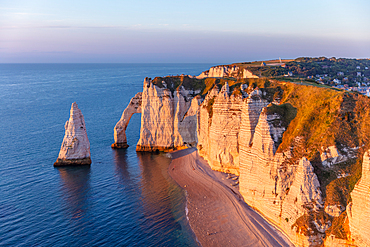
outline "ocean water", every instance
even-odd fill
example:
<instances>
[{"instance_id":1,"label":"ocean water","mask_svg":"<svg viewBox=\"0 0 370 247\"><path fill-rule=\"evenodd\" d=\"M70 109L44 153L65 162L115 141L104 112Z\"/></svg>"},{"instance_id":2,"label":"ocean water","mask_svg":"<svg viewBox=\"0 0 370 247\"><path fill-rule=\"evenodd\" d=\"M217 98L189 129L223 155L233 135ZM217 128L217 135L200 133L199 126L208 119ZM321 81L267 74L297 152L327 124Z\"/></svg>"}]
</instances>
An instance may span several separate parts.
<instances>
[{"instance_id":1,"label":"ocean water","mask_svg":"<svg viewBox=\"0 0 370 247\"><path fill-rule=\"evenodd\" d=\"M140 114L133 115L127 130L129 148L125 150L113 150L109 147L113 142L113 128L130 100L137 92L142 91L142 84L145 77L185 74L196 75L209 68L212 64L0 64L0 242L0 246L197 246L185 216L185 196L183 192L167 174L169 160L163 156L136 152L135 146L139 138L140 122ZM54 168L53 164L57 158L64 134L64 124L68 120L71 104L76 101L84 116L91 148L92 166L85 167Z\"/></svg>"}]
</instances>

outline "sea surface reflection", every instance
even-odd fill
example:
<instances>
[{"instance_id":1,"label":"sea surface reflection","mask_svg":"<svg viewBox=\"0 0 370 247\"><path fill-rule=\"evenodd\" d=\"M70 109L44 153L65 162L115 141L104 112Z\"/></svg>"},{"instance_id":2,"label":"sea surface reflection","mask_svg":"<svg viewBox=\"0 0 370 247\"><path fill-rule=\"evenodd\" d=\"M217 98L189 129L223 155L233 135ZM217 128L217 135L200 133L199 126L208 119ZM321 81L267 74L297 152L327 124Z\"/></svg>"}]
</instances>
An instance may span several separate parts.
<instances>
[{"instance_id":1,"label":"sea surface reflection","mask_svg":"<svg viewBox=\"0 0 370 247\"><path fill-rule=\"evenodd\" d=\"M127 180L130 180L130 174L128 170L128 164L127 149L114 149L113 151L115 167L115 173L119 175L120 182L122 183L126 183Z\"/></svg>"},{"instance_id":2,"label":"sea surface reflection","mask_svg":"<svg viewBox=\"0 0 370 247\"><path fill-rule=\"evenodd\" d=\"M186 220L184 208L185 202L185 193L167 176L168 160L160 155L136 153L135 146L140 136L140 116L136 113L132 118L126 132L130 147L125 150L112 150L110 146L113 141L113 129L131 98L138 92L142 91L144 78L172 74L187 74L196 75L209 68L211 64L0 64L0 110L3 121L0 121L1 136L0 151L0 246L196 246ZM92 163L90 167L76 167L54 168L53 164L57 157L64 134L64 123L68 119L70 106L75 100L83 113L90 142Z\"/></svg>"},{"instance_id":3,"label":"sea surface reflection","mask_svg":"<svg viewBox=\"0 0 370 247\"><path fill-rule=\"evenodd\" d=\"M64 205L63 210L65 214L70 221L70 223L74 226L76 234L84 234L84 230L87 223L88 218L86 215L90 207L89 203L90 191L90 166L82 166L80 167L65 167L57 168L61 179L61 184L60 188L62 193L62 198L64 202L62 205Z\"/></svg>"}]
</instances>

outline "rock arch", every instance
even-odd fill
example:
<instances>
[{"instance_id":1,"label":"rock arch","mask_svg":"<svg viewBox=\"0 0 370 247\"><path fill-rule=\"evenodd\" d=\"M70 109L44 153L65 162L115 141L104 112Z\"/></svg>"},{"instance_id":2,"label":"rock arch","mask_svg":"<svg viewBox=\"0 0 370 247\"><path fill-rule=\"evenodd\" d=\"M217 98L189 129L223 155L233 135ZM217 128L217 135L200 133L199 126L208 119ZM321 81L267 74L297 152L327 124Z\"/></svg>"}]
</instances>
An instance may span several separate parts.
<instances>
[{"instance_id":1,"label":"rock arch","mask_svg":"<svg viewBox=\"0 0 370 247\"><path fill-rule=\"evenodd\" d=\"M126 133L125 132L131 118L134 113L141 113L142 97L142 92L138 92L130 101L130 102L126 108L123 112L121 118L117 123L114 128L114 140L115 142L110 146L113 148L126 148L129 146L127 143Z\"/></svg>"}]
</instances>

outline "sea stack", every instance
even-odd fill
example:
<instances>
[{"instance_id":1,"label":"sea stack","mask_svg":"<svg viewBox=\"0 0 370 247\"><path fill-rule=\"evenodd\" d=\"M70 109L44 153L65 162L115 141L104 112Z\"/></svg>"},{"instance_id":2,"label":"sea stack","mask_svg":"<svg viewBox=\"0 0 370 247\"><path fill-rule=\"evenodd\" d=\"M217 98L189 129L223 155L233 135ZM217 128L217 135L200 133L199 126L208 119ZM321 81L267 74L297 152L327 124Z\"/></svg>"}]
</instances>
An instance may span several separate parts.
<instances>
[{"instance_id":1,"label":"sea stack","mask_svg":"<svg viewBox=\"0 0 370 247\"><path fill-rule=\"evenodd\" d=\"M76 102L74 102L71 107L69 120L65 123L65 134L57 160L54 164L54 166L72 166L89 165L91 164L90 151L90 144L87 135L85 123L84 118Z\"/></svg>"}]
</instances>

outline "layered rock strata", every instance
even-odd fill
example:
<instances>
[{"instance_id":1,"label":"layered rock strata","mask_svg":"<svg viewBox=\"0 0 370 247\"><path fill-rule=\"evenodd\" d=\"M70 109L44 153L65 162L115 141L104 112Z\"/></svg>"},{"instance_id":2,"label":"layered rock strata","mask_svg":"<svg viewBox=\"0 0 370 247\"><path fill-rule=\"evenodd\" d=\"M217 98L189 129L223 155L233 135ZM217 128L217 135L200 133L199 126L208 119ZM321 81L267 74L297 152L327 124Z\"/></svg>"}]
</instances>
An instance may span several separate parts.
<instances>
[{"instance_id":1,"label":"layered rock strata","mask_svg":"<svg viewBox=\"0 0 370 247\"><path fill-rule=\"evenodd\" d=\"M262 93L258 88L252 92L249 96L243 103L241 118L240 130L238 138L240 158L241 161L248 159L250 155L247 153L251 150L249 148L253 143L253 139L258 120L263 108L267 106L270 103L262 98Z\"/></svg>"},{"instance_id":2,"label":"layered rock strata","mask_svg":"<svg viewBox=\"0 0 370 247\"><path fill-rule=\"evenodd\" d=\"M322 246L326 235L325 243L344 243L339 239L325 234L338 234L329 228L336 217L343 216L341 202L334 200L329 203L327 198L323 198L319 181L323 181L323 189L329 181L320 171L335 173L337 168L354 157L347 146L341 144L340 151L334 146L335 139L321 137L323 141L316 146L308 142L307 127L312 133L310 122L316 119L316 114L329 105L327 114L336 114L335 103L320 99L315 111L304 107L301 99L313 100L303 95L301 89L296 84L288 85L270 80L245 80L239 67L231 66L219 66L201 74L202 78L211 76L232 78L194 79L187 84L170 78L145 79L142 96L140 140L135 148L139 151L168 151L197 145L199 154L207 160L212 169L239 175L239 189L246 202L264 215L272 222L281 228L297 246ZM359 221L359 217L366 218L357 207L361 203L358 195L366 195L366 182L359 182L353 193L353 203L347 208L347 214L352 214L352 220L353 236L357 242L367 244L366 232L361 230L361 224L367 227L365 222ZM189 86L202 89L202 97L199 91L193 90ZM325 98L326 92L318 95ZM331 123L331 117L324 122ZM304 131L300 131L300 126L304 126ZM340 119L333 115L333 120ZM367 199L362 199L363 206ZM138 107L135 112L141 112ZM338 168L338 173L344 172ZM365 177L360 181L367 181Z\"/></svg>"},{"instance_id":3,"label":"layered rock strata","mask_svg":"<svg viewBox=\"0 0 370 247\"><path fill-rule=\"evenodd\" d=\"M239 155L238 140L241 118L241 112L243 101L242 95L230 95L229 86L227 82L218 94L216 88L213 90L202 105L200 112L198 134L199 138L198 147L200 153L208 162L212 169L230 173L239 174Z\"/></svg>"},{"instance_id":4,"label":"layered rock strata","mask_svg":"<svg viewBox=\"0 0 370 247\"><path fill-rule=\"evenodd\" d=\"M128 105L122 114L121 118L120 119L117 123L114 128L114 141L116 141L112 144L112 148L126 148L130 145L127 144L126 131L126 129L133 114L136 113L141 113L142 98L142 94L143 93L139 92L131 99Z\"/></svg>"},{"instance_id":5,"label":"layered rock strata","mask_svg":"<svg viewBox=\"0 0 370 247\"><path fill-rule=\"evenodd\" d=\"M291 165L288 161L291 157L290 152L282 153L275 153L278 147L285 129L282 116L268 110L269 102L264 99L262 91L257 88L250 93L246 98L240 96L236 97L230 94L227 82L219 92L215 87L206 97L200 108L198 128L198 151L208 162L212 169L240 175L240 190L246 202L257 209L273 222L284 230L295 243L300 246L314 246L322 244L322 240L326 229L331 225L327 218L310 217L310 215L319 214L323 211L320 184L311 164L304 156ZM304 224L309 225L313 229L306 232ZM302 219L307 219L303 224Z\"/></svg>"},{"instance_id":6,"label":"layered rock strata","mask_svg":"<svg viewBox=\"0 0 370 247\"><path fill-rule=\"evenodd\" d=\"M360 246L370 246L370 159L369 150L365 153L363 157L362 172L362 176L355 186L354 190L351 192L351 196L352 200L347 207L347 213L348 217L351 236L355 245Z\"/></svg>"},{"instance_id":7,"label":"layered rock strata","mask_svg":"<svg viewBox=\"0 0 370 247\"><path fill-rule=\"evenodd\" d=\"M245 152L240 149L241 145L250 145L259 116L263 108L269 104L266 100L262 99L262 93L258 88L252 91L249 95L244 92L244 85L241 86L242 95L236 95L230 94L229 86L226 82L219 93L216 87L207 95L200 108L199 114L198 133L198 148L199 152L208 162L212 169L233 174L239 175L239 169L240 159L246 159Z\"/></svg>"},{"instance_id":8,"label":"layered rock strata","mask_svg":"<svg viewBox=\"0 0 370 247\"><path fill-rule=\"evenodd\" d=\"M159 87L152 83L151 79L145 78L142 96L141 128L140 137L136 149L138 151L168 151L179 148L195 146L197 142L196 130L197 118L196 116L199 108L200 98L198 97L193 98L193 95L197 93L192 90L186 90L183 86L173 92L169 89L163 80L163 87Z\"/></svg>"},{"instance_id":9,"label":"layered rock strata","mask_svg":"<svg viewBox=\"0 0 370 247\"><path fill-rule=\"evenodd\" d=\"M239 66L233 65L227 65L223 66L218 66L212 67L207 71L203 72L196 78L200 79L210 77L225 77L244 78L260 78L256 75L255 75L250 71L246 69L238 67Z\"/></svg>"},{"instance_id":10,"label":"layered rock strata","mask_svg":"<svg viewBox=\"0 0 370 247\"><path fill-rule=\"evenodd\" d=\"M302 227L299 223L299 219L309 215L322 209L322 204L320 186L319 182L311 164L305 157L301 158L298 163L292 164L285 162L290 154L276 153L277 144L279 139L284 131L284 127L276 127L276 122L280 120L280 116L274 114L270 114L263 108L259 116L258 122L254 130L251 140L248 145L248 137L241 143L240 150L242 157L240 161L240 191L247 203L257 209L269 219L283 229L294 243L300 246L305 246L320 245L322 242L322 235L329 226L324 222L317 220L312 220L308 223L316 227L308 232L302 232ZM257 116L258 112L261 108L255 108L254 115ZM253 124L246 124L253 130ZM248 119L244 122L248 123Z\"/></svg>"},{"instance_id":11,"label":"layered rock strata","mask_svg":"<svg viewBox=\"0 0 370 247\"><path fill-rule=\"evenodd\" d=\"M87 134L86 129L84 118L76 102L74 102L71 107L69 120L65 123L65 134L57 160L54 164L54 166L68 166L89 165L91 164L90 149L90 145Z\"/></svg>"}]
</instances>

